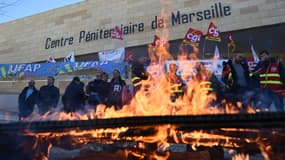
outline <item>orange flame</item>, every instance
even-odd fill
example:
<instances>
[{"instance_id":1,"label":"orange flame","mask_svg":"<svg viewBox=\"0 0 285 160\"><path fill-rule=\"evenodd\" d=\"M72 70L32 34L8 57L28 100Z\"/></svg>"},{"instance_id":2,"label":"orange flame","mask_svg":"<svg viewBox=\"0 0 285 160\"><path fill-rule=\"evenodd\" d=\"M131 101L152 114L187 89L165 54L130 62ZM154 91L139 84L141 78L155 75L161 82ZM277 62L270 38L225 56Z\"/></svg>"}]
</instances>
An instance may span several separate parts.
<instances>
[{"instance_id":1,"label":"orange flame","mask_svg":"<svg viewBox=\"0 0 285 160\"><path fill-rule=\"evenodd\" d=\"M149 45L149 53L152 64L147 68L150 73L156 72L156 74L148 79L142 82L142 88L134 96L130 104L126 105L120 110L115 110L115 107L109 108L101 104L96 109L89 109L84 112L68 113L61 112L58 110L52 111L41 116L35 113L26 119L26 121L57 120L85 120L99 118L101 119L108 118L131 117L136 116L151 116L155 115L159 116L168 115L190 115L213 114L227 113L228 114L239 113L241 107L241 103L236 104L232 104L222 101L224 108L219 107L212 103L216 98L214 92L208 93L203 90L200 85L203 80L209 78L213 73L207 70L200 64L193 61L186 61L187 58L193 60L198 59L199 48L194 47L194 53L183 53L178 58L178 66L183 65L188 70L184 70L181 74L183 79L187 79L184 96L172 102L170 98L171 94L171 89L164 73L164 67L167 60L173 60L172 56L169 52L169 42L164 45L159 47L154 50L154 46ZM66 135L71 135L75 138L90 135L94 138L103 138L110 135L112 140L133 140L138 142L153 143L157 143L158 151L166 151L166 148L169 147L168 138L172 137L175 143L191 144L193 149L201 145L211 147L221 145L227 147L240 147L238 143L233 142L239 138L237 138L200 131L186 132L176 131L175 126L165 125L161 126L154 126L157 131L156 135L147 136L119 137L120 133L126 132L129 128L125 127L113 129L101 129L86 131L73 130L68 132L60 133L26 133L38 136L49 137L54 137ZM163 6L161 16L164 21L164 27L156 32L163 39L168 40L168 31L167 27L168 17L165 10L171 6L169 1L161 0ZM249 160L249 155L238 154L231 160ZM159 156L154 153L150 156L158 160L166 159L170 156L167 151L165 156ZM137 157L142 158L147 155L128 150L127 152ZM77 143L85 144L89 143L89 139L81 139ZM248 108L248 113L254 113L254 109ZM249 138L248 141L254 141ZM198 67L201 70L197 71ZM141 148L145 147L142 144ZM179 139L177 135L180 135Z\"/></svg>"},{"instance_id":2,"label":"orange flame","mask_svg":"<svg viewBox=\"0 0 285 160\"><path fill-rule=\"evenodd\" d=\"M250 160L248 153L247 155L243 154L238 154L236 155L231 159L234 160Z\"/></svg>"}]
</instances>

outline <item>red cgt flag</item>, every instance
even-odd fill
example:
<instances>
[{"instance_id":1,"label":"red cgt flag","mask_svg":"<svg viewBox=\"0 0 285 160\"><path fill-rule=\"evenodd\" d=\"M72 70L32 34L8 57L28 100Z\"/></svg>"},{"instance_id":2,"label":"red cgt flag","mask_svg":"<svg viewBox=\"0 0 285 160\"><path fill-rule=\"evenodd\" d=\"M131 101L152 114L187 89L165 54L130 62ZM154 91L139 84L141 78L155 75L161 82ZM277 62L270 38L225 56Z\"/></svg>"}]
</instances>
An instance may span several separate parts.
<instances>
[{"instance_id":1,"label":"red cgt flag","mask_svg":"<svg viewBox=\"0 0 285 160\"><path fill-rule=\"evenodd\" d=\"M227 35L227 43L229 48L231 48L231 50L233 53L236 47L236 45L233 39L232 38L231 34L229 32Z\"/></svg>"},{"instance_id":2,"label":"red cgt flag","mask_svg":"<svg viewBox=\"0 0 285 160\"><path fill-rule=\"evenodd\" d=\"M201 39L201 38L203 35L203 33L201 31L190 28L189 29L184 38L183 42L194 46L197 47L199 46Z\"/></svg>"},{"instance_id":3,"label":"red cgt flag","mask_svg":"<svg viewBox=\"0 0 285 160\"><path fill-rule=\"evenodd\" d=\"M125 56L125 61L129 63L130 63L134 60L133 57L132 52L130 51L128 51Z\"/></svg>"},{"instance_id":4,"label":"red cgt flag","mask_svg":"<svg viewBox=\"0 0 285 160\"><path fill-rule=\"evenodd\" d=\"M116 27L115 25L114 31L112 35L112 39L116 39L123 40L122 33L122 32L117 25Z\"/></svg>"},{"instance_id":5,"label":"red cgt flag","mask_svg":"<svg viewBox=\"0 0 285 160\"><path fill-rule=\"evenodd\" d=\"M164 46L166 43L167 42L163 39L162 39L156 35L154 37L154 43L153 41L154 47L158 48L156 47L159 47Z\"/></svg>"},{"instance_id":6,"label":"red cgt flag","mask_svg":"<svg viewBox=\"0 0 285 160\"><path fill-rule=\"evenodd\" d=\"M206 40L216 41L217 42L221 42L220 31L214 24L214 23L211 22L209 25L208 31L206 36Z\"/></svg>"}]
</instances>

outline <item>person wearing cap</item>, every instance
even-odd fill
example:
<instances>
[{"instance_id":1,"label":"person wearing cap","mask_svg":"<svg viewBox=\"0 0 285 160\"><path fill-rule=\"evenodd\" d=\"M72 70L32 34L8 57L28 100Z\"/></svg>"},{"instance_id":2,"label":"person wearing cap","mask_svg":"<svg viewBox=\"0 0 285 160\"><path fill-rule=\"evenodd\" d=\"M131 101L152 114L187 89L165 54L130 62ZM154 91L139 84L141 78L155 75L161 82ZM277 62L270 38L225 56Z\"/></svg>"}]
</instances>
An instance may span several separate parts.
<instances>
[{"instance_id":1,"label":"person wearing cap","mask_svg":"<svg viewBox=\"0 0 285 160\"><path fill-rule=\"evenodd\" d=\"M256 106L256 107L262 111L269 111L269 108L273 101L277 112L278 111L284 111L284 106L283 99L285 94L284 93L284 88L285 80L284 75L283 66L280 61L276 58L271 56L268 51L264 50L260 52L260 61L257 65L258 68L255 69L254 75L258 75L259 76L260 84L260 89L261 89Z\"/></svg>"},{"instance_id":2,"label":"person wearing cap","mask_svg":"<svg viewBox=\"0 0 285 160\"><path fill-rule=\"evenodd\" d=\"M28 86L23 89L18 98L19 115L19 119L21 120L27 117L34 111L34 107L36 103L38 92L38 91L35 86L35 82L34 80L30 80L28 83Z\"/></svg>"},{"instance_id":3,"label":"person wearing cap","mask_svg":"<svg viewBox=\"0 0 285 160\"><path fill-rule=\"evenodd\" d=\"M84 84L81 82L79 77L74 77L70 84L67 87L63 96L62 97L62 101L64 106L63 110L68 113L69 112L74 112L78 110L83 109L84 105L85 95L84 88Z\"/></svg>"},{"instance_id":4,"label":"person wearing cap","mask_svg":"<svg viewBox=\"0 0 285 160\"><path fill-rule=\"evenodd\" d=\"M60 95L59 88L55 86L54 85L54 81L55 81L54 77L50 76L47 79L47 85L42 86L39 91L38 98L38 102L39 114L43 115L44 114L49 111L53 108L56 108L59 101Z\"/></svg>"}]
</instances>

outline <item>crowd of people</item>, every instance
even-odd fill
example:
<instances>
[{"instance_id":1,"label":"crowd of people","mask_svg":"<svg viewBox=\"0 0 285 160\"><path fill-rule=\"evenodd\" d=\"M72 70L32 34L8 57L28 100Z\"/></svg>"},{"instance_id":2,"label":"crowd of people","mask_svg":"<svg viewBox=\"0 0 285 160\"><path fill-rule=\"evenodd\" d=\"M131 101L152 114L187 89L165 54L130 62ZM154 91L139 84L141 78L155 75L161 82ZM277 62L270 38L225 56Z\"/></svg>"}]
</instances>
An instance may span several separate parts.
<instances>
[{"instance_id":1,"label":"crowd of people","mask_svg":"<svg viewBox=\"0 0 285 160\"><path fill-rule=\"evenodd\" d=\"M265 50L260 52L260 60L256 66L250 73L248 65L245 59L241 53L236 53L233 58L223 64L224 65L222 77L222 81L227 85L231 93L242 102L243 108L251 103L253 104L255 108L261 111L269 111L272 103L274 104L276 111L284 111L284 107L283 103L285 83L285 76L283 66L280 60L276 57L271 56L269 52Z\"/></svg>"},{"instance_id":2,"label":"crowd of people","mask_svg":"<svg viewBox=\"0 0 285 160\"><path fill-rule=\"evenodd\" d=\"M203 93L209 94L214 92L217 97L214 103L218 103L224 99L235 102L239 101L242 105L242 109L246 110L247 106L254 104L255 108L261 111L269 111L270 104L274 103L276 111L284 111L283 103L283 99L285 95L284 89L285 83L285 76L283 66L277 58L273 57L265 50L260 53L260 61L256 66L254 70L250 72L248 65L242 53L234 53L233 57L223 63L222 77L218 77L203 67L203 65L197 65L197 74L194 78L199 81L199 90ZM129 103L131 98L142 86L142 80L148 80L151 76L146 70L145 66L146 62L146 58L138 58L132 66L132 91L129 90L129 87L122 78L119 70L115 69L110 80L107 73L98 72L95 79L91 81L86 85L81 81L79 77L75 77L66 88L61 100L63 105L62 110L69 113L84 109L87 104L95 107L99 104L103 104L108 107L114 106L116 110L121 109L123 105ZM34 106L37 105L39 114L43 115L53 108L57 108L60 98L59 88L54 85L55 78L49 76L47 80L47 85L42 86L39 90L36 89L34 80L30 80L27 87L20 93L18 101L19 105L19 118L22 119L29 116L34 110ZM170 93L170 101L175 102L178 98L182 98L187 91L187 86L185 81L177 74L178 66L175 64L170 64L168 73L164 76L169 83ZM128 92L128 95L122 95Z\"/></svg>"},{"instance_id":3,"label":"crowd of people","mask_svg":"<svg viewBox=\"0 0 285 160\"><path fill-rule=\"evenodd\" d=\"M121 77L119 70L115 69L113 72L113 76L110 81L107 73L102 72L98 72L95 79L91 81L86 85L81 81L79 77L74 77L72 81L68 85L65 90L64 94L62 95L61 100L63 105L62 110L67 113L71 112L75 112L83 109L87 105L96 107L96 105L100 104L104 104L108 107L114 106L116 110L117 109L121 109L122 105L128 103L128 101L122 99L123 90L128 90L125 93L129 91L125 81ZM42 86L39 90L36 89L34 80L30 80L27 87L24 88L20 94L18 99L19 109L19 118L20 120L25 118L32 114L36 105L37 105L39 114L43 115L52 109L57 107L60 100L60 92L59 88L54 85L55 80L54 77L47 77L47 85Z\"/></svg>"}]
</instances>

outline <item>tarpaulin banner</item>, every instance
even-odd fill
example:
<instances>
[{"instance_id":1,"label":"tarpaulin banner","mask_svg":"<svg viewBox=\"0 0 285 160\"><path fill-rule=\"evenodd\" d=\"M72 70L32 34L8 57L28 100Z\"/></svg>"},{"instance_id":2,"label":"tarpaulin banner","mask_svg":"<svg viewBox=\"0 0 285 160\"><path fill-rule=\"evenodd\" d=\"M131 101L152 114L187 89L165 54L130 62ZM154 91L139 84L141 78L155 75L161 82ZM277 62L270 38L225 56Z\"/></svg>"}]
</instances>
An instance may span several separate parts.
<instances>
[{"instance_id":1,"label":"tarpaulin banner","mask_svg":"<svg viewBox=\"0 0 285 160\"><path fill-rule=\"evenodd\" d=\"M190 77L197 74L197 68L196 70L197 64L201 64L208 70L212 71L217 77L221 77L222 73L223 65L222 66L223 61L228 61L225 59L220 59L218 60L193 60L175 61L176 60L170 61L166 61L166 72L170 71L169 70L169 65L174 63L174 64L178 65L178 74L182 76L182 78L186 80Z\"/></svg>"},{"instance_id":2,"label":"tarpaulin banner","mask_svg":"<svg viewBox=\"0 0 285 160\"><path fill-rule=\"evenodd\" d=\"M0 78L10 77L21 76L29 77L30 76L40 76L38 77L55 76L61 74L73 72L81 70L94 69L96 69L105 72L111 75L114 69L118 69L121 73L125 73L126 67L126 63L124 62L101 61L88 61L86 62L66 62L46 63L24 64L0 64Z\"/></svg>"},{"instance_id":3,"label":"tarpaulin banner","mask_svg":"<svg viewBox=\"0 0 285 160\"><path fill-rule=\"evenodd\" d=\"M108 61L119 62L123 62L125 58L125 48L118 48L118 49L103 51L98 53L99 59L99 61Z\"/></svg>"}]
</instances>

